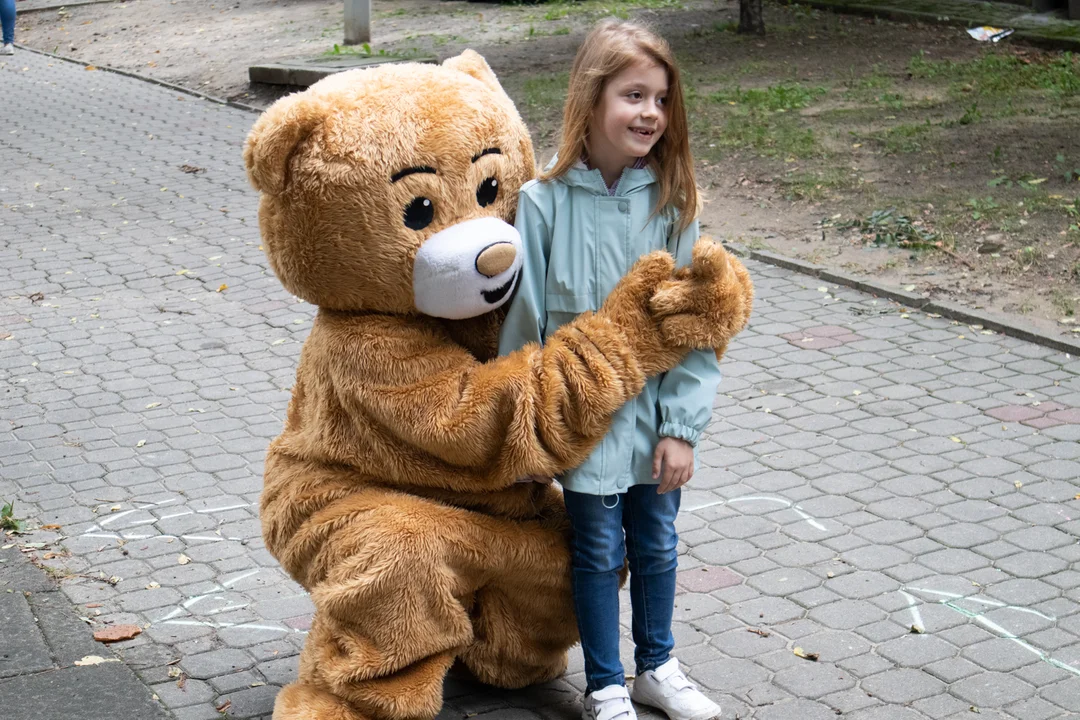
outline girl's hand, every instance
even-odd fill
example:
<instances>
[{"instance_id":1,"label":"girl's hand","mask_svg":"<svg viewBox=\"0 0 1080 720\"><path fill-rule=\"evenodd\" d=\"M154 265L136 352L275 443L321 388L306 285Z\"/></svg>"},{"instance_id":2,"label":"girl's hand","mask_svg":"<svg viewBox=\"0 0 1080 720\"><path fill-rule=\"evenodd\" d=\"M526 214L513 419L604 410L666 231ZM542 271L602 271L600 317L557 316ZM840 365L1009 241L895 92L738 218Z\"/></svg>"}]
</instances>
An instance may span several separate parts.
<instances>
[{"instance_id":1,"label":"girl's hand","mask_svg":"<svg viewBox=\"0 0 1080 720\"><path fill-rule=\"evenodd\" d=\"M657 446L654 454L653 469L653 479L661 478L661 470L664 474L657 489L657 494L663 494L679 488L686 484L692 477L694 469L694 451L692 445L683 440L671 437L666 437L661 439Z\"/></svg>"}]
</instances>

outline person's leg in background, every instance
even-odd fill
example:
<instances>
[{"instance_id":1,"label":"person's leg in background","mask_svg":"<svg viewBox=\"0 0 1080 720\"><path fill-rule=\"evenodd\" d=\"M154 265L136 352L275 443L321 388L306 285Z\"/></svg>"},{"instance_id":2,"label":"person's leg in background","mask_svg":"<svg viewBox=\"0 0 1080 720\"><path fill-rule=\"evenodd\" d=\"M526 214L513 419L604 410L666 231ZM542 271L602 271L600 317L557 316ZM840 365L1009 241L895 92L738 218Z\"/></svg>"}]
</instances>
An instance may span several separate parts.
<instances>
[{"instance_id":1,"label":"person's leg in background","mask_svg":"<svg viewBox=\"0 0 1080 720\"><path fill-rule=\"evenodd\" d=\"M14 54L14 37L16 13L16 0L0 0L0 26L2 26L2 47L0 47L0 54L6 55L10 55Z\"/></svg>"}]
</instances>

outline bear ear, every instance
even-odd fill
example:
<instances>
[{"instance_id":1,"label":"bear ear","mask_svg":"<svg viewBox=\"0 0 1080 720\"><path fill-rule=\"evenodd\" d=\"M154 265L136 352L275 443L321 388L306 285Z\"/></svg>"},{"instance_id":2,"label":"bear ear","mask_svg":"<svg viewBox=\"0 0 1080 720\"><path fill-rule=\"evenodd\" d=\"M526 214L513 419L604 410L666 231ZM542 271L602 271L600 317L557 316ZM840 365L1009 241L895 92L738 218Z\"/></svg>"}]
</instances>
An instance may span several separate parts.
<instances>
[{"instance_id":1,"label":"bear ear","mask_svg":"<svg viewBox=\"0 0 1080 720\"><path fill-rule=\"evenodd\" d=\"M289 160L297 148L327 116L328 110L325 104L305 93L298 93L279 100L258 118L248 135L243 154L249 180L255 189L270 194L280 194L287 187Z\"/></svg>"},{"instance_id":2,"label":"bear ear","mask_svg":"<svg viewBox=\"0 0 1080 720\"><path fill-rule=\"evenodd\" d=\"M495 74L482 56L474 50L466 49L460 55L443 60L442 66L460 71L482 82L496 92L505 93Z\"/></svg>"}]
</instances>

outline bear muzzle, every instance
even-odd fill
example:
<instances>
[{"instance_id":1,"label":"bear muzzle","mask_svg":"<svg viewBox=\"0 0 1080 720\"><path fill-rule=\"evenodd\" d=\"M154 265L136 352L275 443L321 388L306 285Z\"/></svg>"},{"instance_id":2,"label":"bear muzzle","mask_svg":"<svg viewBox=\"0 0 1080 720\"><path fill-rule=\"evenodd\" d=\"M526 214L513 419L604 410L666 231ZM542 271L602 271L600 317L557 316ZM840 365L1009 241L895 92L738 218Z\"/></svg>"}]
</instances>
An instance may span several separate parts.
<instances>
[{"instance_id":1,"label":"bear muzzle","mask_svg":"<svg viewBox=\"0 0 1080 720\"><path fill-rule=\"evenodd\" d=\"M523 253L520 235L514 227L497 218L484 217L455 224L438 232L423 243L414 261L413 274L414 303L418 311L427 315L449 319L463 319L481 315L499 307L510 297L522 264Z\"/></svg>"}]
</instances>

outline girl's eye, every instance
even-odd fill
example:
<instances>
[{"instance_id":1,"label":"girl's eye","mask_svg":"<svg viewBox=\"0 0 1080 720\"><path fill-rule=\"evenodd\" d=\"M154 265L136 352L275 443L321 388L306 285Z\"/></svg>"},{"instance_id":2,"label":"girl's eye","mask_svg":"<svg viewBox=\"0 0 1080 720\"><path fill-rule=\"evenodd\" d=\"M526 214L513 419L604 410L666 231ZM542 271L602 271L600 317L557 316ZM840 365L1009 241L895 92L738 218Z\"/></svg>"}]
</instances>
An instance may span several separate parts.
<instances>
[{"instance_id":1,"label":"girl's eye","mask_svg":"<svg viewBox=\"0 0 1080 720\"><path fill-rule=\"evenodd\" d=\"M662 105L666 105L667 101L667 98L659 98L658 100L658 104Z\"/></svg>"},{"instance_id":2,"label":"girl's eye","mask_svg":"<svg viewBox=\"0 0 1080 720\"><path fill-rule=\"evenodd\" d=\"M482 182L477 189L476 196L478 204L482 207L486 207L496 200L498 193L498 180L493 177L489 177Z\"/></svg>"},{"instance_id":3,"label":"girl's eye","mask_svg":"<svg viewBox=\"0 0 1080 720\"><path fill-rule=\"evenodd\" d=\"M641 97L641 93L636 91L631 92L628 96L633 99L640 99Z\"/></svg>"},{"instance_id":4,"label":"girl's eye","mask_svg":"<svg viewBox=\"0 0 1080 720\"><path fill-rule=\"evenodd\" d=\"M413 199L409 205L404 209L404 223L406 227L415 230L421 230L426 227L432 222L434 213L434 207L432 202L428 198L422 197L418 197Z\"/></svg>"}]
</instances>

